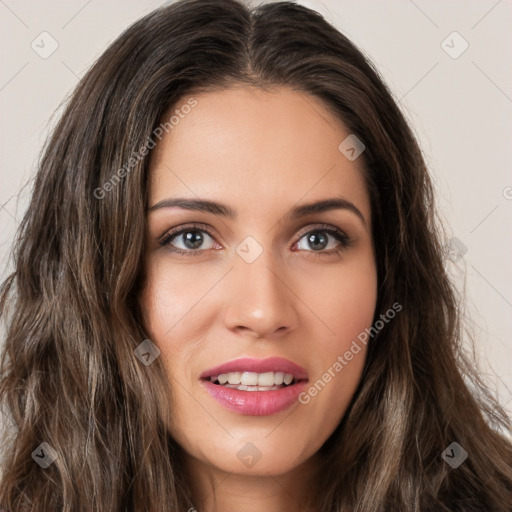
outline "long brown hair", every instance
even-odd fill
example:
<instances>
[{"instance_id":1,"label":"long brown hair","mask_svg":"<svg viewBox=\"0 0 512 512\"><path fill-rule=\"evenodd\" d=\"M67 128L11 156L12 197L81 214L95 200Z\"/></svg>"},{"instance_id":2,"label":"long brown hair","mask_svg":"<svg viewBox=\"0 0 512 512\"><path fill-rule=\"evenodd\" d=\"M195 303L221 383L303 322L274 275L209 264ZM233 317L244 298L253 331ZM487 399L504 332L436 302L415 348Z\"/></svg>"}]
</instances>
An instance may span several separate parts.
<instances>
[{"instance_id":1,"label":"long brown hair","mask_svg":"<svg viewBox=\"0 0 512 512\"><path fill-rule=\"evenodd\" d=\"M15 268L1 289L0 311L7 330L1 364L0 391L4 416L0 502L9 511L183 511L193 506L178 448L165 427L173 409L168 403L168 380L159 361L145 367L133 352L146 336L138 302L144 251L148 158L144 151L167 110L193 93L244 84L267 88L284 85L318 97L364 144L365 176L371 200L379 285L375 320L398 300L403 310L370 341L362 380L340 425L321 448L326 466L316 503L320 512L421 511L509 511L512 504L512 452L509 419L480 379L475 366L462 349L462 329L457 296L444 268L442 234L433 204L433 191L421 151L395 100L372 65L349 40L314 11L286 1L250 8L236 0L184 0L156 10L127 29L103 54L79 83L45 148L36 177L31 200L14 246ZM32 454L44 441L58 456L46 470L35 463ZM455 441L469 456L456 470L441 455Z\"/></svg>"}]
</instances>

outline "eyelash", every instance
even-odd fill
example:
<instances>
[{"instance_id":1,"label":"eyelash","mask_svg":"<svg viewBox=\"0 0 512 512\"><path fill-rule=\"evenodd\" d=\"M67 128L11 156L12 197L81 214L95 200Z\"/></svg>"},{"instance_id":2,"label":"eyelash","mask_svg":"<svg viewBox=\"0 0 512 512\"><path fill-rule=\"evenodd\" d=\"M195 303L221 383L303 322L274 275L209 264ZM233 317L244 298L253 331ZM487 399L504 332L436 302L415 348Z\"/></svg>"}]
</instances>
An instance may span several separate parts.
<instances>
[{"instance_id":1,"label":"eyelash","mask_svg":"<svg viewBox=\"0 0 512 512\"><path fill-rule=\"evenodd\" d=\"M188 226L177 228L166 233L160 238L159 243L162 246L167 246L168 250L174 254L182 255L188 257L195 257L208 250L183 250L175 248L170 245L171 241L179 235L188 232L206 232L210 237L214 238L211 229L203 225L193 224ZM352 242L350 238L342 231L329 225L320 225L314 229L306 232L301 235L298 240L299 241L307 235L318 233L328 233L341 243L335 249L316 251L308 251L318 256L339 254L350 246Z\"/></svg>"}]
</instances>

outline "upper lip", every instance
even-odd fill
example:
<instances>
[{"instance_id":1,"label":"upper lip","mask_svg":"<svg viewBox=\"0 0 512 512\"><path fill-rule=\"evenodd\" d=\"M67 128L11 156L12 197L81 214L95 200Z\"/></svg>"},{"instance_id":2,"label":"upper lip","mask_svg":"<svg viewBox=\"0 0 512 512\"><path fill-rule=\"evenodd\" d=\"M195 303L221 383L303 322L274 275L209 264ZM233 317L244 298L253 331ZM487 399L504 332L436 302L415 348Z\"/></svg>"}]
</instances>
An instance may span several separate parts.
<instances>
[{"instance_id":1,"label":"upper lip","mask_svg":"<svg viewBox=\"0 0 512 512\"><path fill-rule=\"evenodd\" d=\"M308 379L308 373L304 368L289 360L278 357L273 357L264 359L244 358L236 359L204 371L201 375L201 379L205 379L232 372L253 372L257 373L274 372L281 372L287 374L291 374L295 380L304 380Z\"/></svg>"}]
</instances>

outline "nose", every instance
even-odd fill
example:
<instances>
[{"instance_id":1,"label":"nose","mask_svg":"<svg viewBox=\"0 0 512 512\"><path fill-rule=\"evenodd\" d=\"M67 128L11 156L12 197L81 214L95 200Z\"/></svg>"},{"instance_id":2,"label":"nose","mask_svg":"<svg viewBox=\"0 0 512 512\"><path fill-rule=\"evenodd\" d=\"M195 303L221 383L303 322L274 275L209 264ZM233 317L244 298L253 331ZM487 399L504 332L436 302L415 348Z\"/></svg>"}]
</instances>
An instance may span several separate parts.
<instances>
[{"instance_id":1,"label":"nose","mask_svg":"<svg viewBox=\"0 0 512 512\"><path fill-rule=\"evenodd\" d=\"M265 250L254 262L248 263L236 254L234 260L234 269L229 273L225 291L226 295L225 301L224 320L226 327L231 330L246 333L257 338L269 338L277 335L281 336L296 327L298 319L296 306L299 299L294 295L286 273L272 261L271 251Z\"/></svg>"}]
</instances>

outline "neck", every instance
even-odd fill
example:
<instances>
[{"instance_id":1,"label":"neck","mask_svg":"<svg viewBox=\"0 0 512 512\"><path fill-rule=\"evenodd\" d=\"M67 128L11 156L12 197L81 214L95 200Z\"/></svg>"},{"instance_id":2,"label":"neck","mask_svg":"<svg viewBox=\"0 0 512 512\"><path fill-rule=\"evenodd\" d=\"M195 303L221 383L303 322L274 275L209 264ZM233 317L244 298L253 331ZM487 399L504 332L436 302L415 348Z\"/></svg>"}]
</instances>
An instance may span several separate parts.
<instances>
[{"instance_id":1,"label":"neck","mask_svg":"<svg viewBox=\"0 0 512 512\"><path fill-rule=\"evenodd\" d=\"M314 456L285 474L275 475L251 475L230 473L186 455L186 472L191 483L195 509L199 512L237 512L241 511L250 512L314 512L314 495L317 484L320 465L318 456Z\"/></svg>"}]
</instances>

